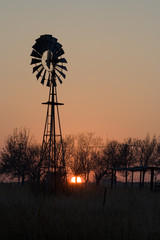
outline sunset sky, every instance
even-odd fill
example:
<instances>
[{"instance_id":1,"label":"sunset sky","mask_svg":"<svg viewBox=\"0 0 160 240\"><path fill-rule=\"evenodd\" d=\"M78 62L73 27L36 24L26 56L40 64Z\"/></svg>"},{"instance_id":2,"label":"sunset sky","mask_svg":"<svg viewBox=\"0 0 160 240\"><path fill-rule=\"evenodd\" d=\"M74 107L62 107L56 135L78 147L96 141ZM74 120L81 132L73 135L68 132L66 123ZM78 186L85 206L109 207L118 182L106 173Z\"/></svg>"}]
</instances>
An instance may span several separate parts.
<instances>
[{"instance_id":1,"label":"sunset sky","mask_svg":"<svg viewBox=\"0 0 160 240\"><path fill-rule=\"evenodd\" d=\"M0 48L0 147L2 146L5 138L15 127L28 127L39 144L42 140L46 111L46 106L40 104L48 99L48 88L41 85L32 72L32 66L30 66L32 46L41 34L51 34L63 45L68 70L67 77L62 85L58 85L58 97L60 102L64 102L64 106L60 107L60 112L63 135L89 131L105 138L121 140L128 137L144 138L147 134L160 136L160 19L160 0L83 0L79 1L69 0L0 0L0 27L1 33Z\"/></svg>"}]
</instances>

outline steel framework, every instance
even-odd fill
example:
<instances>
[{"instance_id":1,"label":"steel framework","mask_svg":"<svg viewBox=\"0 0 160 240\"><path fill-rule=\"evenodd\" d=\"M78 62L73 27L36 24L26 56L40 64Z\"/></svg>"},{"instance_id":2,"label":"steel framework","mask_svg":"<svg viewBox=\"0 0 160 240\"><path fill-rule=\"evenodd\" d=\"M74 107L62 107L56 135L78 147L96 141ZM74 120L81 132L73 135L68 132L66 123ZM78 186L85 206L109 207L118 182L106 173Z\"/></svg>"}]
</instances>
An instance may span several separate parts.
<instances>
[{"instance_id":1,"label":"steel framework","mask_svg":"<svg viewBox=\"0 0 160 240\"><path fill-rule=\"evenodd\" d=\"M54 189L56 189L58 184L63 180L63 182L65 177L66 179L66 168L65 164L64 155L63 144L61 127L59 111L59 106L64 104L58 102L57 91L54 72L53 74L52 72L52 77L51 81L52 83L50 86L48 101L44 103L41 104L47 104L47 111L44 130L42 145L41 152L41 158L47 165L48 166L44 165L45 167L45 176L47 176L47 181L53 185L54 182ZM46 171L47 168L47 173Z\"/></svg>"}]
</instances>

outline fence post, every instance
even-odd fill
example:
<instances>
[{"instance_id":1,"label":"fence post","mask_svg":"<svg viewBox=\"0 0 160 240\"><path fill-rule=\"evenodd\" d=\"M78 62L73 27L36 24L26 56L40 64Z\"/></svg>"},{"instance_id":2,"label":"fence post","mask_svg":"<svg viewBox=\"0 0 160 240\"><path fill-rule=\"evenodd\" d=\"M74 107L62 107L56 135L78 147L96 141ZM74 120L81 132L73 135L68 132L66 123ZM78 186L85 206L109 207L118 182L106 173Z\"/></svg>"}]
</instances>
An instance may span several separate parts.
<instances>
[{"instance_id":1,"label":"fence post","mask_svg":"<svg viewBox=\"0 0 160 240\"><path fill-rule=\"evenodd\" d=\"M154 173L154 169L151 169L151 180L150 185L151 191L153 189L153 185Z\"/></svg>"},{"instance_id":2,"label":"fence post","mask_svg":"<svg viewBox=\"0 0 160 240\"><path fill-rule=\"evenodd\" d=\"M113 170L112 168L112 172L111 183L111 190L113 187Z\"/></svg>"},{"instance_id":3,"label":"fence post","mask_svg":"<svg viewBox=\"0 0 160 240\"><path fill-rule=\"evenodd\" d=\"M103 209L104 209L106 198L106 188L105 186L104 192L103 205Z\"/></svg>"},{"instance_id":4,"label":"fence post","mask_svg":"<svg viewBox=\"0 0 160 240\"><path fill-rule=\"evenodd\" d=\"M134 173L132 169L132 176L131 187L133 187L133 177Z\"/></svg>"}]
</instances>

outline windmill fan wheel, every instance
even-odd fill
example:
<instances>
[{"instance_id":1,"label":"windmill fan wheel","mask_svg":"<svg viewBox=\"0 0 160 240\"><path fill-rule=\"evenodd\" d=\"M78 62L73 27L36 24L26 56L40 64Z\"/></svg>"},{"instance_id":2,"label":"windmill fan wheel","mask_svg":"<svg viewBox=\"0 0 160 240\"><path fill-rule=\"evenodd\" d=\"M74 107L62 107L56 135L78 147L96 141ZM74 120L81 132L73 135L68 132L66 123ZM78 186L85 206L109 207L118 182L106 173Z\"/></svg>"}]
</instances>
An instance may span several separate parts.
<instances>
[{"instance_id":1,"label":"windmill fan wheel","mask_svg":"<svg viewBox=\"0 0 160 240\"><path fill-rule=\"evenodd\" d=\"M41 80L41 84L45 85L44 84L46 81L46 86L50 87L50 86L52 82L55 86L56 84L56 80L57 78L60 83L64 82L61 79L66 77L65 73L62 71L67 71L67 67L63 64L67 63L66 59L61 56L64 54L64 50L62 49L62 45L58 42L56 38L52 37L52 35L50 35L44 34L46 35L41 35L40 38L36 39L36 43L32 46L33 49L31 55L32 59L31 60L31 65L34 65L33 69L33 73L36 72L36 78Z\"/></svg>"}]
</instances>

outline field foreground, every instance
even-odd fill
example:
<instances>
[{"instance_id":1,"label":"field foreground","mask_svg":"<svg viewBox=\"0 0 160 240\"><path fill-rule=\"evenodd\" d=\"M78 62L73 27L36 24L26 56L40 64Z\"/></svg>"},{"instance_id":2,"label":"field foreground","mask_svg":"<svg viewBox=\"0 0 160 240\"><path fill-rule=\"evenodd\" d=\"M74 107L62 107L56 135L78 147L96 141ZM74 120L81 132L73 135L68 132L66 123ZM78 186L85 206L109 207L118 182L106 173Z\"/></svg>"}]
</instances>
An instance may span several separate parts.
<instances>
[{"instance_id":1,"label":"field foreground","mask_svg":"<svg viewBox=\"0 0 160 240\"><path fill-rule=\"evenodd\" d=\"M103 207L104 187L88 186L84 186L77 188L71 189L65 194L60 194L56 196L46 196L42 194L36 194L27 186L22 187L14 184L0 184L0 239L6 240L10 239L14 240L48 240L52 239L61 240L92 240L96 239L103 240L122 240L149 239L153 240L160 239L160 192L155 192L148 189L141 190L137 189L112 189L114 190L107 189L105 205Z\"/></svg>"}]
</instances>

